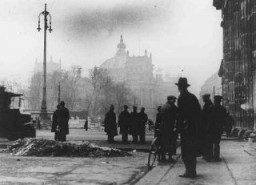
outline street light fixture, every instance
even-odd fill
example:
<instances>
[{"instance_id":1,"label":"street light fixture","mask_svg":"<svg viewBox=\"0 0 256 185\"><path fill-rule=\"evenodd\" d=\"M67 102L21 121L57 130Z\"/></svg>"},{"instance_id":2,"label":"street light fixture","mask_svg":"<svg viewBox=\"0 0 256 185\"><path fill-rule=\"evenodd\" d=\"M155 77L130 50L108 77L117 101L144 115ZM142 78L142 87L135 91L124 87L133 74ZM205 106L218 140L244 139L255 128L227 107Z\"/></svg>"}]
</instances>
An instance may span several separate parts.
<instances>
[{"instance_id":1,"label":"street light fixture","mask_svg":"<svg viewBox=\"0 0 256 185\"><path fill-rule=\"evenodd\" d=\"M45 10L39 14L38 19L38 27L37 29L39 33L41 29L40 26L40 17L43 16L44 18L44 49L43 66L43 97L42 101L41 108L40 116L41 120L46 120L48 119L47 112L46 94L46 59L47 61L46 52L46 35L48 29L50 33L52 32L51 21L51 15L47 10L47 4L45 4ZM50 18L49 23L49 27L48 24L48 17Z\"/></svg>"}]
</instances>

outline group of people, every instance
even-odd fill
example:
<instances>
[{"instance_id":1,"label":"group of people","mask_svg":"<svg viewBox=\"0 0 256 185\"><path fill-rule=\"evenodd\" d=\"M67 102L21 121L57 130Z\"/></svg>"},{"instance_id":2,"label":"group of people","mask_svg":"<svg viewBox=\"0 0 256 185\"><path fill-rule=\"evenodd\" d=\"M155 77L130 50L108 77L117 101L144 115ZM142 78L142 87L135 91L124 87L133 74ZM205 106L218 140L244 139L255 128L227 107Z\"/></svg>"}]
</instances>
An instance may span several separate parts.
<instances>
[{"instance_id":1,"label":"group of people","mask_svg":"<svg viewBox=\"0 0 256 185\"><path fill-rule=\"evenodd\" d=\"M180 175L180 177L186 177L191 178L196 177L196 157L203 156L208 161L216 161L220 160L220 141L223 129L226 125L228 115L225 108L221 104L222 97L218 95L214 97L214 103L211 102L209 93L203 96L204 103L203 109L202 109L196 96L189 92L188 89L189 85L186 78L181 77L176 84L180 93L177 103L177 106L175 105L176 97L172 96L167 96L167 103L158 108L158 112L156 117L155 128L160 130L161 160L164 161L167 153L169 157L168 160L173 161L172 157L176 152L176 141L179 132L181 141L181 155L186 169L184 174Z\"/></svg>"},{"instance_id":2,"label":"group of people","mask_svg":"<svg viewBox=\"0 0 256 185\"><path fill-rule=\"evenodd\" d=\"M54 112L52 118L52 125L51 132L55 132L55 140L58 141L66 141L66 135L69 134L69 128L68 124L70 116L69 111L65 106L65 102L63 101L61 101L60 104L57 105L57 109Z\"/></svg>"},{"instance_id":3,"label":"group of people","mask_svg":"<svg viewBox=\"0 0 256 185\"><path fill-rule=\"evenodd\" d=\"M105 130L108 136L108 142L113 143L111 142L115 142L114 137L118 135L117 127L120 127L120 132L122 135L122 143L126 144L130 143L128 141L128 135L131 134L133 139L132 142L135 143L145 143L145 129L148 118L147 114L145 113L145 109L143 106L138 114L137 110L137 106L133 106L133 111L130 113L128 110L128 106L124 104L124 110L120 113L118 119L118 123L116 120L116 115L114 111L114 107L115 106L111 105L109 110L105 116L104 124Z\"/></svg>"}]
</instances>

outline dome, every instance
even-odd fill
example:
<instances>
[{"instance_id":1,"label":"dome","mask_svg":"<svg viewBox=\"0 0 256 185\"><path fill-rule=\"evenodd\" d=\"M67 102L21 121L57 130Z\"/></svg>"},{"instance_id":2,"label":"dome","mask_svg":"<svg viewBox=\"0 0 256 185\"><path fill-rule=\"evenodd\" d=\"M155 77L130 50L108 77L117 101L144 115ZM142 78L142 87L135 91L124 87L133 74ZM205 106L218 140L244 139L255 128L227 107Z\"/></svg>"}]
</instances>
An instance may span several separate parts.
<instances>
[{"instance_id":1,"label":"dome","mask_svg":"<svg viewBox=\"0 0 256 185\"><path fill-rule=\"evenodd\" d=\"M107 60L101 64L102 69L103 68L110 69L116 68L114 69L123 68L125 67L126 60L126 56L121 56L123 57L114 57Z\"/></svg>"}]
</instances>

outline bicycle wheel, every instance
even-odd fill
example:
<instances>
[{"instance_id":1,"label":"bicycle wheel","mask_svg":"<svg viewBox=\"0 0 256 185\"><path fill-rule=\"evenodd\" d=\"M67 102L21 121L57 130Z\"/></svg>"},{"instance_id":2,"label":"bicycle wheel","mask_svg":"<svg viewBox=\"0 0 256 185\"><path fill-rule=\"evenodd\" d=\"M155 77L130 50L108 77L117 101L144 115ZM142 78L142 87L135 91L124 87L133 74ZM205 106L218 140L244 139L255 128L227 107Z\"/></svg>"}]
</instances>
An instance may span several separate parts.
<instances>
[{"instance_id":1,"label":"bicycle wheel","mask_svg":"<svg viewBox=\"0 0 256 185\"><path fill-rule=\"evenodd\" d=\"M157 138L155 138L152 142L151 147L149 152L148 161L148 168L149 170L152 169L152 168L154 165L157 158L158 156L159 158L159 146Z\"/></svg>"}]
</instances>

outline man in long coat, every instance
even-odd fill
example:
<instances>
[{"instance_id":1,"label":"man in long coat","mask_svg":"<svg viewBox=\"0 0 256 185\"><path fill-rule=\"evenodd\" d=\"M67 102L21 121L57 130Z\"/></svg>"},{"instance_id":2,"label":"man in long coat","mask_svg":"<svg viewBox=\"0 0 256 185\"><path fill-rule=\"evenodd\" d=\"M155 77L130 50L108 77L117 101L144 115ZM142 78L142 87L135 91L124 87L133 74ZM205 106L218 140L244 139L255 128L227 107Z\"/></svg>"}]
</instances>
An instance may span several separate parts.
<instances>
[{"instance_id":1,"label":"man in long coat","mask_svg":"<svg viewBox=\"0 0 256 185\"><path fill-rule=\"evenodd\" d=\"M179 112L178 125L181 136L181 146L182 158L185 165L186 170L184 174L179 176L181 177L185 177L192 178L196 177L196 167L197 147L197 143L196 145L197 137L197 124L200 118L201 107L196 96L190 93L187 89L190 85L187 82L187 78L182 78L182 76L176 84L178 88L180 95L178 99L178 110Z\"/></svg>"},{"instance_id":2,"label":"man in long coat","mask_svg":"<svg viewBox=\"0 0 256 185\"><path fill-rule=\"evenodd\" d=\"M161 154L162 152L161 160L163 161L167 160L165 158L165 154L168 153L168 157L169 162L173 162L172 155L174 155L176 150L176 134L174 130L176 126L176 122L178 113L178 109L175 104L176 97L172 96L168 96L167 99L167 103L161 107L160 117L161 117L160 126L160 130L161 150L162 148Z\"/></svg>"},{"instance_id":3,"label":"man in long coat","mask_svg":"<svg viewBox=\"0 0 256 185\"><path fill-rule=\"evenodd\" d=\"M108 137L108 142L112 143L113 141L114 143L114 136L118 135L117 134L117 129L116 118L116 114L114 112L114 107L112 104L110 107L110 110L106 113L104 122L105 132L107 133Z\"/></svg>"},{"instance_id":4,"label":"man in long coat","mask_svg":"<svg viewBox=\"0 0 256 185\"><path fill-rule=\"evenodd\" d=\"M134 140L131 142L136 143L138 142L138 125L139 121L138 118L137 107L135 106L133 106L133 111L131 113L131 119L130 128L133 139Z\"/></svg>"},{"instance_id":5,"label":"man in long coat","mask_svg":"<svg viewBox=\"0 0 256 185\"><path fill-rule=\"evenodd\" d=\"M66 102L62 101L60 103L60 108L58 112L57 117L59 124L60 129L59 133L60 132L59 140L62 141L66 141L66 135L69 134L69 127L68 123L70 118L69 110L65 107L65 103Z\"/></svg>"},{"instance_id":6,"label":"man in long coat","mask_svg":"<svg viewBox=\"0 0 256 185\"><path fill-rule=\"evenodd\" d=\"M120 128L120 132L122 135L122 142L125 144L129 143L128 142L128 132L130 121L130 113L128 111L128 106L126 105L124 105L124 110L120 113L118 121L118 124Z\"/></svg>"},{"instance_id":7,"label":"man in long coat","mask_svg":"<svg viewBox=\"0 0 256 185\"><path fill-rule=\"evenodd\" d=\"M213 160L218 161L220 160L220 143L222 132L223 126L225 125L227 113L226 114L226 109L221 105L221 101L222 97L218 95L214 97L214 105L211 107L210 112L210 121L207 129L208 141L209 142L208 155L209 160Z\"/></svg>"},{"instance_id":8,"label":"man in long coat","mask_svg":"<svg viewBox=\"0 0 256 185\"><path fill-rule=\"evenodd\" d=\"M145 144L145 130L146 124L148 120L148 117L146 113L145 114L145 109L146 108L142 107L140 113L138 115L138 130L139 142L143 144L144 142Z\"/></svg>"},{"instance_id":9,"label":"man in long coat","mask_svg":"<svg viewBox=\"0 0 256 185\"><path fill-rule=\"evenodd\" d=\"M208 154L207 148L208 144L207 143L207 127L209 123L210 119L210 109L213 105L213 104L210 98L210 94L205 94L202 96L204 104L202 111L202 118L201 127L200 125L202 132L202 137L201 138L203 147L202 148L202 154L205 160L206 159L207 161L207 152Z\"/></svg>"}]
</instances>

